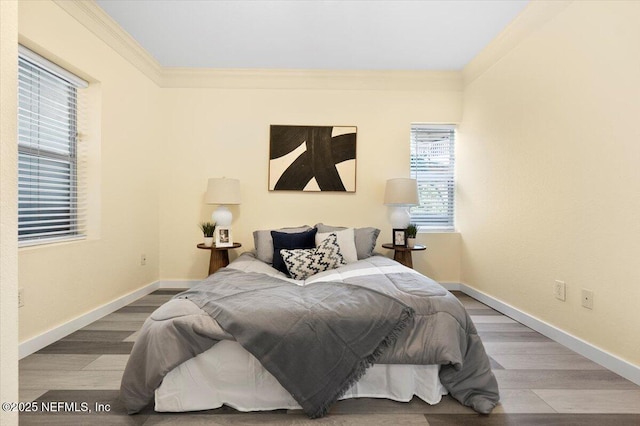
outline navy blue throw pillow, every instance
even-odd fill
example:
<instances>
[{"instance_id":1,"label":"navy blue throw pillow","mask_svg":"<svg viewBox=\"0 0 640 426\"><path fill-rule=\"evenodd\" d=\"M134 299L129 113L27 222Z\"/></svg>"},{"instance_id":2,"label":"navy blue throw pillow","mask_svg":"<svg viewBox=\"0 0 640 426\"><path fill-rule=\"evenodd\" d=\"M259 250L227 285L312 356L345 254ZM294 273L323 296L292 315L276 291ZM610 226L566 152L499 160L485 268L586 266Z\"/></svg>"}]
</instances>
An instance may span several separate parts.
<instances>
[{"instance_id":1,"label":"navy blue throw pillow","mask_svg":"<svg viewBox=\"0 0 640 426\"><path fill-rule=\"evenodd\" d=\"M283 249L306 249L315 248L315 237L317 230L315 227L310 230L298 233L287 233L275 231L271 231L271 235L273 240L274 251L273 258L273 267L282 272L289 275L286 265L281 255L280 250Z\"/></svg>"}]
</instances>

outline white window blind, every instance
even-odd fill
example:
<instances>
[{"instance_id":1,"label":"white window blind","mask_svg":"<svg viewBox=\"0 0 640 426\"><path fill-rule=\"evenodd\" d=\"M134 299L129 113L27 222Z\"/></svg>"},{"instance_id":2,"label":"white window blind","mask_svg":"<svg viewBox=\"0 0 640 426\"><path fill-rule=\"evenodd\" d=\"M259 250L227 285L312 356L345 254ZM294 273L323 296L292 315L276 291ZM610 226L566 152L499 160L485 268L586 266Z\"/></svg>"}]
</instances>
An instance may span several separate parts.
<instances>
[{"instance_id":1,"label":"white window blind","mask_svg":"<svg viewBox=\"0 0 640 426\"><path fill-rule=\"evenodd\" d=\"M21 246L83 237L85 230L85 208L82 187L79 183L79 170L82 166L82 156L78 156L78 88L87 87L87 83L65 70L20 45L18 75L18 236Z\"/></svg>"},{"instance_id":2,"label":"white window blind","mask_svg":"<svg viewBox=\"0 0 640 426\"><path fill-rule=\"evenodd\" d=\"M455 156L455 126L448 125L411 124L411 174L417 181L420 205L411 208L411 221L424 229L454 230L455 186L454 176Z\"/></svg>"}]
</instances>

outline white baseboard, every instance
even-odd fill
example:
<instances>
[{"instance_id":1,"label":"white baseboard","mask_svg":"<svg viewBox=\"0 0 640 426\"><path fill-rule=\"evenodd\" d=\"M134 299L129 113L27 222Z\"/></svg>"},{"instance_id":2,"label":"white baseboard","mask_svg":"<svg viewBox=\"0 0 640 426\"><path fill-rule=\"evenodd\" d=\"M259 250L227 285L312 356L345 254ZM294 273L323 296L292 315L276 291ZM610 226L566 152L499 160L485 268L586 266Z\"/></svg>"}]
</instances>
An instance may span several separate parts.
<instances>
[{"instance_id":1,"label":"white baseboard","mask_svg":"<svg viewBox=\"0 0 640 426\"><path fill-rule=\"evenodd\" d=\"M162 280L154 282L135 291L97 308L70 321L37 336L27 340L19 344L19 360L55 342L105 316L131 303L140 298L149 294L158 289L166 289L170 288L179 289L188 289L200 280Z\"/></svg>"},{"instance_id":2,"label":"white baseboard","mask_svg":"<svg viewBox=\"0 0 640 426\"><path fill-rule=\"evenodd\" d=\"M630 363L556 327L517 309L510 305L465 284L457 283L440 283L449 290L460 291L489 306L494 309L549 338L567 347L577 353L597 363L636 384L640 386L640 367Z\"/></svg>"}]
</instances>

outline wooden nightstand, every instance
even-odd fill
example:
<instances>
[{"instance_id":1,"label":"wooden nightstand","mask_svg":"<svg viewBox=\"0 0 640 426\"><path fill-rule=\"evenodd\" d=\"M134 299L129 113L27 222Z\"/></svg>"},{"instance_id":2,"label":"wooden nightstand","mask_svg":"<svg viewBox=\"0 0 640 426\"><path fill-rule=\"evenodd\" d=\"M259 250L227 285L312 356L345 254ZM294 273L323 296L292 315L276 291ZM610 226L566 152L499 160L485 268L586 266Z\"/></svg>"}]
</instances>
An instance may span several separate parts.
<instances>
[{"instance_id":1,"label":"wooden nightstand","mask_svg":"<svg viewBox=\"0 0 640 426\"><path fill-rule=\"evenodd\" d=\"M413 269L412 258L412 251L421 251L426 250L426 246L417 244L412 247L408 247L396 246L390 243L384 243L381 247L388 249L394 249L394 260L395 260L404 265Z\"/></svg>"},{"instance_id":2,"label":"wooden nightstand","mask_svg":"<svg viewBox=\"0 0 640 426\"><path fill-rule=\"evenodd\" d=\"M241 247L241 243L234 243L233 246L227 247L215 247L215 245L211 247L206 247L203 243L197 244L197 248L211 251L209 267L209 271L208 275L211 275L219 269L228 265L229 264L229 260L228 249L235 249Z\"/></svg>"}]
</instances>

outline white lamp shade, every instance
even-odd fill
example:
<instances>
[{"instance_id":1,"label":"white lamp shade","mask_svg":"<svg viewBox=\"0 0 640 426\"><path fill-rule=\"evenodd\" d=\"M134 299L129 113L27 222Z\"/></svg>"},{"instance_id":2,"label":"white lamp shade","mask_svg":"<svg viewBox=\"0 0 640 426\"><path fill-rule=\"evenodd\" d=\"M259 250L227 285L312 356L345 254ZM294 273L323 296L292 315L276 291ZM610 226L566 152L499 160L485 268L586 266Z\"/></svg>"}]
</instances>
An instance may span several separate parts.
<instances>
[{"instance_id":1,"label":"white lamp shade","mask_svg":"<svg viewBox=\"0 0 640 426\"><path fill-rule=\"evenodd\" d=\"M235 205L240 204L240 184L238 179L222 178L210 178L208 181L208 185L205 200L206 204L231 205Z\"/></svg>"},{"instance_id":2,"label":"white lamp shade","mask_svg":"<svg viewBox=\"0 0 640 426\"><path fill-rule=\"evenodd\" d=\"M420 204L418 200L417 182L415 179L407 178L395 178L387 180L385 191L384 202L385 205L394 206L412 206Z\"/></svg>"}]
</instances>

